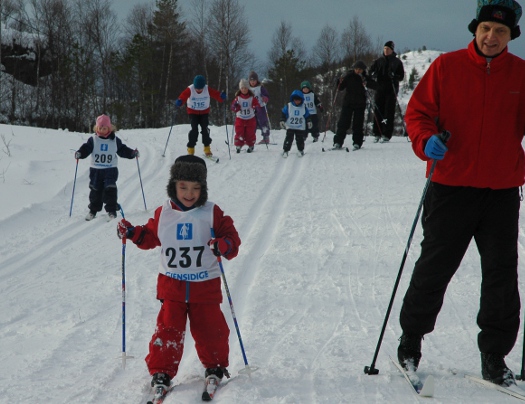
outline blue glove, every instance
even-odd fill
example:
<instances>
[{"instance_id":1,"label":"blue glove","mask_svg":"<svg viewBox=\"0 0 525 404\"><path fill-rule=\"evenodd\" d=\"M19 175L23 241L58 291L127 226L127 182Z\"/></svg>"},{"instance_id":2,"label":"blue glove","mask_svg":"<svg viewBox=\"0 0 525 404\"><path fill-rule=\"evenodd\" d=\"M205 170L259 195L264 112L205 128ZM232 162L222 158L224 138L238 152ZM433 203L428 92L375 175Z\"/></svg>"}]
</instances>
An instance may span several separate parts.
<instances>
[{"instance_id":1,"label":"blue glove","mask_svg":"<svg viewBox=\"0 0 525 404\"><path fill-rule=\"evenodd\" d=\"M227 97L225 92L223 90L220 94L220 96L222 100L226 100Z\"/></svg>"},{"instance_id":2,"label":"blue glove","mask_svg":"<svg viewBox=\"0 0 525 404\"><path fill-rule=\"evenodd\" d=\"M176 107L181 107L183 103L183 101L181 99L177 99L175 102Z\"/></svg>"},{"instance_id":3,"label":"blue glove","mask_svg":"<svg viewBox=\"0 0 525 404\"><path fill-rule=\"evenodd\" d=\"M445 144L440 137L440 135L432 135L427 142L424 151L425 155L431 159L440 160L444 158L445 153L448 149Z\"/></svg>"}]
</instances>

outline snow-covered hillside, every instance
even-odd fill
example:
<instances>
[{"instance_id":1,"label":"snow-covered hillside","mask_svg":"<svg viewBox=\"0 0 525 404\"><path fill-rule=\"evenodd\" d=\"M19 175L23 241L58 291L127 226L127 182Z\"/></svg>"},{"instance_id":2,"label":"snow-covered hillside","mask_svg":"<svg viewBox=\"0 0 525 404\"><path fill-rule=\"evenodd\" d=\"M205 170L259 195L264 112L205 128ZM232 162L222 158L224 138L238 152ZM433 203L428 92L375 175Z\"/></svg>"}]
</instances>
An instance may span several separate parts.
<instances>
[{"instance_id":1,"label":"snow-covered hillside","mask_svg":"<svg viewBox=\"0 0 525 404\"><path fill-rule=\"evenodd\" d=\"M227 299L223 308L231 328L229 369L234 377L218 391L214 403L403 403L419 401L388 358L395 353L401 331L397 320L401 301L419 252L421 230L418 224L376 366L380 372L377 376L364 375L363 368L370 365L425 181L425 164L415 157L405 137L395 137L389 144L375 144L367 137L363 149L355 152L322 152L320 147L330 145L333 134L328 133L324 144L307 141L305 157L280 157L284 131L271 132L277 146L256 146L255 152L228 155L225 127L211 127L212 151L221 158L218 164L208 162L209 197L232 217L243 241L238 258L223 263L249 364L260 368L250 378L237 372L245 367ZM116 221L106 222L104 215L86 223L88 197L88 160L79 162L72 214L69 218L76 164L73 153L91 134L0 125L0 280L0 403L146 403L150 379L144 361L160 304L154 298L159 250L141 251L129 242L126 251L127 297L127 354L134 356L123 370L121 359L121 277L122 245L116 234ZM450 286L435 330L424 339L421 375L433 374L436 380L435 403L512 403L516 399L471 383L463 375L480 373L476 318L479 300L480 274L478 252L472 246ZM129 222L143 225L165 198L169 168L177 156L184 153L189 125L173 126L166 156L162 156L170 128L120 131L116 134L130 147L137 147L147 207L145 211L136 161L120 159L119 200ZM183 362L174 381L177 387L165 403L199 403L203 372L188 332ZM506 362L518 374L521 369L523 332ZM520 268L525 266L525 234L520 234ZM523 280L519 285L525 296Z\"/></svg>"}]
</instances>

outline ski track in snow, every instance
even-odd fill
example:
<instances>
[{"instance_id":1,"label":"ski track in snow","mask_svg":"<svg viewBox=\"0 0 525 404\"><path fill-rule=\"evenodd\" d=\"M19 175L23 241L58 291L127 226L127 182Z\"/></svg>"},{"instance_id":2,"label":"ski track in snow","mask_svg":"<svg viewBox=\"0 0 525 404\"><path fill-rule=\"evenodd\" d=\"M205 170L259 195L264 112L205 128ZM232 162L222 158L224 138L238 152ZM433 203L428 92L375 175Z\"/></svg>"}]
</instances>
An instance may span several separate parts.
<instances>
[{"instance_id":1,"label":"ski track in snow","mask_svg":"<svg viewBox=\"0 0 525 404\"><path fill-rule=\"evenodd\" d=\"M405 138L394 138L388 145L373 144L368 137L362 151L322 153L320 144L307 141L305 157L297 158L295 144L287 160L280 156L284 131L272 132L278 145L256 146L254 153L228 154L224 127L212 127L212 151L220 157L218 165L207 160L209 196L234 220L243 241L238 258L223 262L249 365L260 368L251 377L239 373L244 364L226 295L222 307L230 327L230 367L233 379L220 388L214 403L276 403L420 402L387 357L395 356L400 332L397 315L419 250L421 232L419 220L376 365L380 375L364 375L363 367L370 365L424 184L424 164L416 158ZM70 149L77 149L88 135L17 127L12 149L33 161L24 175L27 185L16 209L11 207L0 220L0 359L0 403L143 403L152 396L144 360L159 308L154 296L159 250L141 251L129 241L126 247L126 352L133 356L122 370L121 279L122 243L116 236L116 220L106 222L105 213L86 223L88 196L88 160L79 161L72 217L69 217L75 162ZM436 380L434 403L469 403L516 402L514 398L475 385L464 378L464 373L479 374L476 316L479 298L479 258L473 244L449 288L435 331L423 340L422 378L432 373ZM118 131L125 144L141 151L139 162L147 206L145 211L135 160L119 160L119 200L131 224L144 224L165 199L170 166L178 155L183 154L189 125L174 126L165 157L161 157L169 129ZM205 370L201 369L189 331L186 336L186 348L175 383L176 387L164 403L199 403ZM520 372L522 330L507 362L516 373ZM58 139L63 151L58 156L44 150ZM525 235L520 231L520 268L525 258ZM50 174L56 176L56 185L41 185ZM3 186L11 185L9 171ZM57 138L39 141L39 137L52 136Z\"/></svg>"}]
</instances>

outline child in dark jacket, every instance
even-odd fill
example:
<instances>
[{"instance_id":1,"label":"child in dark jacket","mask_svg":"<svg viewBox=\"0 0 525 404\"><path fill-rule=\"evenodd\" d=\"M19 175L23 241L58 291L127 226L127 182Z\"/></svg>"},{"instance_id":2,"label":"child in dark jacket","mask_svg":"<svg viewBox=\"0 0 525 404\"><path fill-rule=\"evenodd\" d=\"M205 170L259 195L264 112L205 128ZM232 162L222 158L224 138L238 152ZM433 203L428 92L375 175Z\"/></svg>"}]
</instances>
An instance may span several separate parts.
<instances>
[{"instance_id":1,"label":"child in dark jacket","mask_svg":"<svg viewBox=\"0 0 525 404\"><path fill-rule=\"evenodd\" d=\"M210 99L212 98L220 102L226 101L226 93L212 88L207 85L205 77L201 75L197 75L194 79L193 84L187 87L179 96L175 103L176 107L181 107L185 101L187 104L187 112L190 118L191 129L188 135L187 151L189 155L194 155L194 149L198 140L198 127L201 127L202 142L204 146L204 154L207 156L213 156L210 145L212 141L208 127L209 125Z\"/></svg>"},{"instance_id":2,"label":"child in dark jacket","mask_svg":"<svg viewBox=\"0 0 525 404\"><path fill-rule=\"evenodd\" d=\"M257 123L254 109L259 107L259 102L250 89L248 81L245 79L241 79L239 85L239 89L236 93L231 105L231 109L236 113L235 126L235 134L234 143L237 153L240 153L242 146L247 145L247 152L250 153L253 151L256 139L256 135Z\"/></svg>"},{"instance_id":3,"label":"child in dark jacket","mask_svg":"<svg viewBox=\"0 0 525 404\"><path fill-rule=\"evenodd\" d=\"M168 200L155 210L154 216L143 226L134 226L123 218L117 226L117 236L129 239L141 249L145 250L161 247L160 253L161 257L157 285L157 298L161 303L156 328L149 344L149 353L145 359L149 372L152 376L151 387L168 390L178 370L183 353L187 321L195 343L197 354L205 370L207 382L217 383L225 376L229 377L227 369L229 362L229 328L220 306L222 301L221 272L217 257L222 256L229 260L237 256L241 242L231 217L227 216L216 204L208 201L207 170L204 160L197 156L185 155L177 158L171 168L167 188Z\"/></svg>"},{"instance_id":4,"label":"child in dark jacket","mask_svg":"<svg viewBox=\"0 0 525 404\"><path fill-rule=\"evenodd\" d=\"M90 181L89 186L90 190L88 207L90 211L85 218L88 221L92 220L105 204L105 209L108 213L108 220L116 218L116 211L120 209L117 199L118 193L116 184L119 172L117 166L118 160L117 156L124 158L132 159L139 156L139 152L128 147L114 133L116 129L111 123L110 118L106 115L102 115L96 118L96 124L93 129L95 133L88 141L81 146L75 154L75 159L84 159L91 154Z\"/></svg>"},{"instance_id":5,"label":"child in dark jacket","mask_svg":"<svg viewBox=\"0 0 525 404\"><path fill-rule=\"evenodd\" d=\"M338 91L346 90L341 109L340 117L337 126L336 133L333 140L334 148L339 149L343 146L346 136L347 131L352 125L352 130L353 150L358 150L362 147L364 136L364 132L363 128L367 97L366 86L368 84L366 80L366 64L362 61L356 61L349 73L338 81Z\"/></svg>"},{"instance_id":6,"label":"child in dark jacket","mask_svg":"<svg viewBox=\"0 0 525 404\"><path fill-rule=\"evenodd\" d=\"M323 108L319 99L313 91L312 86L309 81L303 81L301 84L301 91L303 92L304 100L305 105L309 112L312 123L312 128L307 130L305 137L305 141L308 133L311 133L313 138L313 142L317 142L319 138L319 122L318 113L323 112Z\"/></svg>"},{"instance_id":7,"label":"child in dark jacket","mask_svg":"<svg viewBox=\"0 0 525 404\"><path fill-rule=\"evenodd\" d=\"M302 92L298 90L294 90L290 97L290 101L283 109L280 124L281 128L286 130L286 134L283 146L282 156L287 157L294 139L295 138L299 156L304 156L304 151L305 135L307 134L306 130L312 128L312 123L310 119L308 110L304 103L304 96Z\"/></svg>"}]
</instances>

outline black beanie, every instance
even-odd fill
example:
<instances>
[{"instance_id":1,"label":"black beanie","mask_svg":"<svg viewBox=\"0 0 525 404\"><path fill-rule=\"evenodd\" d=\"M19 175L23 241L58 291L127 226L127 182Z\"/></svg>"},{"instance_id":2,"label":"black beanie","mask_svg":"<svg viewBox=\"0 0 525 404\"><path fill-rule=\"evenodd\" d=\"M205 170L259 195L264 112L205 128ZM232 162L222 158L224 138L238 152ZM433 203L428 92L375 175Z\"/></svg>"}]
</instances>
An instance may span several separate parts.
<instances>
[{"instance_id":1,"label":"black beanie","mask_svg":"<svg viewBox=\"0 0 525 404\"><path fill-rule=\"evenodd\" d=\"M198 182L201 186L201 194L199 199L195 204L196 207L204 205L208 199L207 188L207 167L205 161L200 157L192 155L185 155L177 158L172 166L170 170L170 178L167 187L167 195L173 200L177 200L176 193L176 182L181 181Z\"/></svg>"},{"instance_id":2,"label":"black beanie","mask_svg":"<svg viewBox=\"0 0 525 404\"><path fill-rule=\"evenodd\" d=\"M354 69L361 69L365 71L366 71L367 67L365 63L363 61L359 60L352 65L353 70Z\"/></svg>"},{"instance_id":3,"label":"black beanie","mask_svg":"<svg viewBox=\"0 0 525 404\"><path fill-rule=\"evenodd\" d=\"M393 51L394 51L395 45L393 41L387 41L384 45L384 47L388 47Z\"/></svg>"},{"instance_id":4,"label":"black beanie","mask_svg":"<svg viewBox=\"0 0 525 404\"><path fill-rule=\"evenodd\" d=\"M249 80L254 80L258 82L259 80L258 75L255 71L251 71L249 74Z\"/></svg>"}]
</instances>

